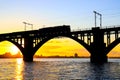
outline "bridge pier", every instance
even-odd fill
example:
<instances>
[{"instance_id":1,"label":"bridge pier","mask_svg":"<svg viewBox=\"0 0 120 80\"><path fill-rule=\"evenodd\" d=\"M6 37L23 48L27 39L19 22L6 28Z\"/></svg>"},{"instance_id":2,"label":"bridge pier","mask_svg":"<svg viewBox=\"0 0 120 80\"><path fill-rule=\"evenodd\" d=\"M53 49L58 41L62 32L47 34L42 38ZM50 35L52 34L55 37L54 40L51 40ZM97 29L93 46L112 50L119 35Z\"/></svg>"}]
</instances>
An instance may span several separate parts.
<instances>
[{"instance_id":1,"label":"bridge pier","mask_svg":"<svg viewBox=\"0 0 120 80\"><path fill-rule=\"evenodd\" d=\"M28 34L24 39L24 46L23 59L25 62L32 62L33 60L33 54L34 56L33 47L33 38L28 36Z\"/></svg>"},{"instance_id":2,"label":"bridge pier","mask_svg":"<svg viewBox=\"0 0 120 80\"><path fill-rule=\"evenodd\" d=\"M23 55L23 60L26 62L32 62L33 60L33 56L31 56L25 55L27 56Z\"/></svg>"},{"instance_id":3,"label":"bridge pier","mask_svg":"<svg viewBox=\"0 0 120 80\"><path fill-rule=\"evenodd\" d=\"M108 61L107 56L103 55L91 55L90 60L91 63L107 63Z\"/></svg>"},{"instance_id":4,"label":"bridge pier","mask_svg":"<svg viewBox=\"0 0 120 80\"><path fill-rule=\"evenodd\" d=\"M90 60L92 63L104 63L108 62L108 60L107 56L105 52L105 43L101 44L98 43L94 44L95 43L91 44L92 48L92 50ZM96 46L96 44L97 44L97 45Z\"/></svg>"},{"instance_id":5,"label":"bridge pier","mask_svg":"<svg viewBox=\"0 0 120 80\"><path fill-rule=\"evenodd\" d=\"M90 61L93 63L106 63L108 60L107 56L105 52L106 44L104 42L104 32L102 32L102 29L101 31L99 27L96 27L92 29L93 31L93 37L94 35L93 40L93 44L92 42L90 46L91 48L91 54Z\"/></svg>"}]
</instances>

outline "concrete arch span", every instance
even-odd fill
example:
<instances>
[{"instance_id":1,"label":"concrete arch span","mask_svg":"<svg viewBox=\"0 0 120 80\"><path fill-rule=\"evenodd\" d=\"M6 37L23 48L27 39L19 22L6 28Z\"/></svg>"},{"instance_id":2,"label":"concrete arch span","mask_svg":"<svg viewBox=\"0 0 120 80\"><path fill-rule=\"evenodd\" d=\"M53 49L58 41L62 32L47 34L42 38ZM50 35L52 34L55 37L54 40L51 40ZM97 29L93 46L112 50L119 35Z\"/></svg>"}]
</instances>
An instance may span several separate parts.
<instances>
[{"instance_id":1,"label":"concrete arch span","mask_svg":"<svg viewBox=\"0 0 120 80\"><path fill-rule=\"evenodd\" d=\"M84 41L80 40L77 38L70 36L53 36L55 37L50 37L46 39L39 43L38 42L38 46L37 44L36 47L34 49L34 55L36 53L41 46L51 39L58 37L64 37L69 38L77 42L83 46L90 54L91 50L90 52L90 46L85 43Z\"/></svg>"},{"instance_id":2,"label":"concrete arch span","mask_svg":"<svg viewBox=\"0 0 120 80\"><path fill-rule=\"evenodd\" d=\"M120 38L117 39L110 44L106 49L106 52L104 53L108 54L114 47L120 43Z\"/></svg>"}]
</instances>

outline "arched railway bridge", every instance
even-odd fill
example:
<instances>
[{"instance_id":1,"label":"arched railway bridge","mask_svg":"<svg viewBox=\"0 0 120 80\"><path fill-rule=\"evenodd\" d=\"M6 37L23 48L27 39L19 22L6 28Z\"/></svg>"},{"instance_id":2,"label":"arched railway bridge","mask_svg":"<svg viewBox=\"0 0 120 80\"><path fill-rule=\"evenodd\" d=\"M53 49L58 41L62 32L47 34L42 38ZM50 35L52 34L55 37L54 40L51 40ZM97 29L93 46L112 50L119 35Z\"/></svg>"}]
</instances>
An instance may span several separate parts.
<instances>
[{"instance_id":1,"label":"arched railway bridge","mask_svg":"<svg viewBox=\"0 0 120 80\"><path fill-rule=\"evenodd\" d=\"M120 43L120 37L119 35L120 31L120 27L114 27L106 28L94 27L90 30L83 30L71 31L70 26L68 25L64 25L62 26L58 26L52 27L42 28L38 30L34 30L26 31L16 32L10 33L0 34L0 41L4 41L5 40L9 41L15 45L19 48L23 55L23 60L26 61L33 61L33 57L36 51L47 41L53 38L58 37L67 37L71 38L76 41L82 45L89 51L91 55L90 57L90 61L94 63L103 63L108 61L107 55L116 45Z\"/></svg>"}]
</instances>

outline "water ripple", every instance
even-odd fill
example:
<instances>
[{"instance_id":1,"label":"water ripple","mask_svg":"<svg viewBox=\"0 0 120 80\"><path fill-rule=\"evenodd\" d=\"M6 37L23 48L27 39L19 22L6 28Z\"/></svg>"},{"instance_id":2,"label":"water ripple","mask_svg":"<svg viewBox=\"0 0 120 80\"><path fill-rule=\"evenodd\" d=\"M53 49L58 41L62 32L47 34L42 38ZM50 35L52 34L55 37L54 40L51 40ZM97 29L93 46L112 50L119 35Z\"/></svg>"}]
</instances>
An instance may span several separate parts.
<instances>
[{"instance_id":1,"label":"water ripple","mask_svg":"<svg viewBox=\"0 0 120 80\"><path fill-rule=\"evenodd\" d=\"M93 64L88 61L90 60L85 59L81 60L81 59L48 59L38 59L33 62L23 62L22 59L0 59L0 80L2 79L5 80L117 80L115 79L120 80L120 59L119 61L118 59L116 63L115 61L117 60L111 60L113 62L109 62L104 64Z\"/></svg>"}]
</instances>

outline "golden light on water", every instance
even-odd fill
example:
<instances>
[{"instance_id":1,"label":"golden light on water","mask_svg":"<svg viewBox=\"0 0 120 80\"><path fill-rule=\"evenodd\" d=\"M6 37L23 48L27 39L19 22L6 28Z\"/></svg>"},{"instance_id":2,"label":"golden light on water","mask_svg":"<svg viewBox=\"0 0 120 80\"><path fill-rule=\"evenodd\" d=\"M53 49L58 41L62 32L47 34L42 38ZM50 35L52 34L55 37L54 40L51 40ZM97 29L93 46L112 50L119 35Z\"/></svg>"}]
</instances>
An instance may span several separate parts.
<instances>
[{"instance_id":1,"label":"golden light on water","mask_svg":"<svg viewBox=\"0 0 120 80\"><path fill-rule=\"evenodd\" d=\"M17 60L17 64L20 64L20 66L23 62L22 58L17 58L19 59L15 59Z\"/></svg>"},{"instance_id":2,"label":"golden light on water","mask_svg":"<svg viewBox=\"0 0 120 80\"><path fill-rule=\"evenodd\" d=\"M22 80L23 78L23 68L24 64L23 66L23 60L21 58L17 58L19 59L16 59L16 68L15 72L16 70L16 75L15 79L18 80Z\"/></svg>"}]
</instances>

